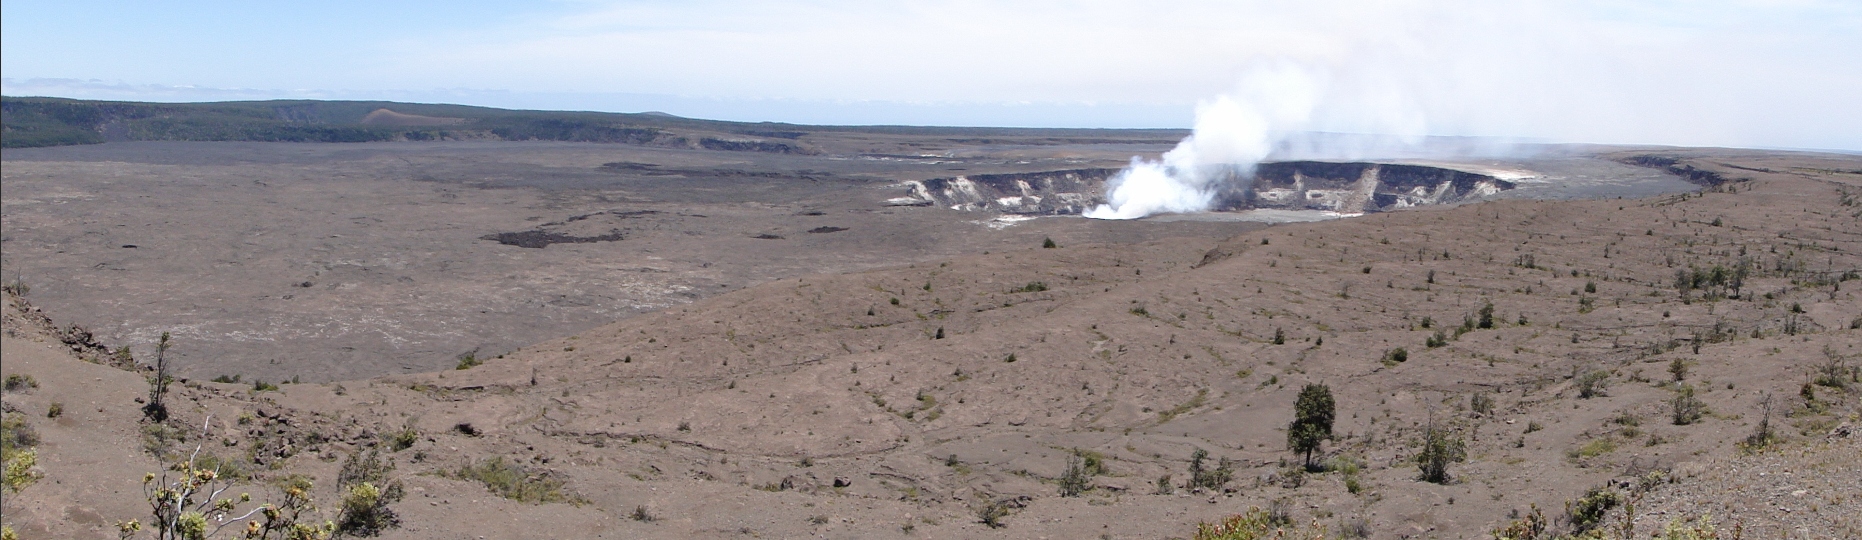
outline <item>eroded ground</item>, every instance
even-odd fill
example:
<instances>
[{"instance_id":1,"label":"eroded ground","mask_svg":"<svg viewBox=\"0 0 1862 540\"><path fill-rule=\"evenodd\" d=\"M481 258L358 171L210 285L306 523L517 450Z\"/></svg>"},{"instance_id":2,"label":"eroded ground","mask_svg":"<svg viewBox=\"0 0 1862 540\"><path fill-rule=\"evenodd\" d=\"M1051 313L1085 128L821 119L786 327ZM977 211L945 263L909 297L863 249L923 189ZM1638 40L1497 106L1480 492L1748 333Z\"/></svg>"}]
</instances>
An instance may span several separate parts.
<instances>
[{"instance_id":1,"label":"eroded ground","mask_svg":"<svg viewBox=\"0 0 1862 540\"><path fill-rule=\"evenodd\" d=\"M415 223L455 223L435 245L469 245L500 279L522 267L563 276L611 274L600 248L703 250L737 266L691 258L657 277L702 276L698 295L647 312L538 337L479 367L270 389L190 380L176 388L171 448L200 443L269 479L296 471L321 478L322 501L345 454L382 447L409 491L395 537L1140 537L1187 537L1197 524L1255 508L1282 508L1294 521L1377 538L1478 537L1537 506L1560 532L1576 527L1560 510L1595 487L1643 502L1637 531L1703 511L1753 537L1856 537L1862 473L1853 462L1862 391L1862 161L1848 156L1666 148L1652 170L1710 171L1720 178L1704 192L1586 200L1513 199L1272 226L1203 221L1100 222L1046 217L995 230L984 216L937 209L729 202L566 205L568 191L467 188L452 182L371 180L373 202L396 201L382 185L426 189L397 210L421 216L376 229L346 220L337 235L405 239ZM9 311L6 373L36 375L44 384L6 399L44 433L47 479L23 501L24 530L79 537L112 535L103 518L137 511L133 478L82 463L155 464L138 445L140 376L72 359L44 326ZM14 160L8 154L8 262L81 257L16 241L70 225L26 227L49 207L96 191L51 192L32 167L107 167ZM1294 397L1306 383L1327 383L1338 400L1336 436L1322 451L1325 472L1303 472L1285 443ZM450 474L493 458L522 465L526 478L556 479L583 504L513 502ZM1421 482L1414 459L1430 422L1466 444L1466 461L1451 463L1449 483ZM583 239L621 230L625 239L523 248L480 238L498 232L541 230ZM362 292L283 272L278 295L317 290L332 307L364 302ZM1190 457L1199 449L1233 467L1216 488L1190 485ZM146 253L139 242L66 233L81 254ZM1098 461L1079 497L1060 496L1068 454ZM838 244L887 222L913 247L893 248L884 234L861 239L893 260ZM879 204L893 192L847 179L843 191ZM1685 395L1700 400L1700 416L1677 423L1674 404ZM212 295L242 272L182 289ZM44 419L52 401L73 410L65 421ZM187 194L194 177L177 175L165 187ZM1649 149L1597 156L1616 165ZM415 432L408 447L392 452L395 433ZM202 257L150 264L215 266ZM874 221L835 220L865 207ZM626 229L661 218L678 227ZM430 201L448 192L477 205ZM1002 509L992 529L978 511ZM1773 436L1749 444L1765 420Z\"/></svg>"}]
</instances>

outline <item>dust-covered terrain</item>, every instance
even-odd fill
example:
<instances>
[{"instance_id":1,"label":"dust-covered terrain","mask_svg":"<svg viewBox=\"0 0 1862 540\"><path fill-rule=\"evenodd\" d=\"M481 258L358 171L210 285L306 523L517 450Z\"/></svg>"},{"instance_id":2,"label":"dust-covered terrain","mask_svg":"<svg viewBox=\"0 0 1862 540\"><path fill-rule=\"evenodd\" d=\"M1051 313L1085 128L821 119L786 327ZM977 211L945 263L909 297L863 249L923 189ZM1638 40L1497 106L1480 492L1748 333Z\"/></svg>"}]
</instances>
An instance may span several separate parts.
<instances>
[{"instance_id":1,"label":"dust-covered terrain","mask_svg":"<svg viewBox=\"0 0 1862 540\"><path fill-rule=\"evenodd\" d=\"M8 299L5 372L37 381L7 394L8 415L34 427L45 479L8 501L8 522L31 536L110 537L114 521L147 513L135 482L195 447L251 472L254 486L306 473L320 501L337 501L340 464L378 448L406 490L391 537L876 537L1149 538L1193 536L1197 525L1261 507L1287 527L1321 526L1346 538L1477 537L1543 513L1548 534L1634 526L1641 538L1672 519L1706 515L1751 537L1856 538L1858 396L1862 396L1862 160L1848 155L1676 148L1544 148L1505 157L1349 162L1363 197L1304 188L1305 207L1253 206L1287 214L1249 222L1236 212L1129 221L1090 220L1049 210L951 209L925 188L937 180L1116 168L1134 153L1161 153L1170 142L967 141L837 133L797 136L820 154L563 143L462 142L329 144L139 142L5 151L5 281L26 294ZM109 348L126 345L146 367L160 333L172 334L178 374L164 423L143 419L146 374L109 367ZM1335 423L1308 466L1288 447L1295 400L1307 384L1325 384L1336 401ZM1382 187L1398 166L1424 166L1506 181L1512 187L1436 201L1430 185ZM1418 461L1433 440L1441 458L1444 476L1424 479Z\"/></svg>"}]
</instances>

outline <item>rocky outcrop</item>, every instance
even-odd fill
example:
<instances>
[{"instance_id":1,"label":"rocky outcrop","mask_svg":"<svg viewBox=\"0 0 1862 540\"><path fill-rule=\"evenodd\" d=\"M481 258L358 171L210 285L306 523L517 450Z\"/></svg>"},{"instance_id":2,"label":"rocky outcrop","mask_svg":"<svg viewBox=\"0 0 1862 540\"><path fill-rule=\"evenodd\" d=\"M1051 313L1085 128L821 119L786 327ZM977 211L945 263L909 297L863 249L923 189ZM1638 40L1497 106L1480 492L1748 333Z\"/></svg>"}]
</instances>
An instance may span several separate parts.
<instances>
[{"instance_id":1,"label":"rocky outcrop","mask_svg":"<svg viewBox=\"0 0 1862 540\"><path fill-rule=\"evenodd\" d=\"M910 190L910 195L891 199L889 204L903 206L938 206L967 211L986 211L1017 214L1077 214L1104 200L1100 192L1106 179L1117 173L1119 169L1093 168L1026 173L984 174L905 182L903 186Z\"/></svg>"},{"instance_id":2,"label":"rocky outcrop","mask_svg":"<svg viewBox=\"0 0 1862 540\"><path fill-rule=\"evenodd\" d=\"M1251 180L1241 178L1230 185L1247 186L1226 194L1217 207L1221 210L1267 208L1325 210L1351 214L1384 211L1419 206L1456 203L1513 189L1514 183L1486 175L1432 166L1359 162L1291 161L1264 163L1257 167Z\"/></svg>"}]
</instances>

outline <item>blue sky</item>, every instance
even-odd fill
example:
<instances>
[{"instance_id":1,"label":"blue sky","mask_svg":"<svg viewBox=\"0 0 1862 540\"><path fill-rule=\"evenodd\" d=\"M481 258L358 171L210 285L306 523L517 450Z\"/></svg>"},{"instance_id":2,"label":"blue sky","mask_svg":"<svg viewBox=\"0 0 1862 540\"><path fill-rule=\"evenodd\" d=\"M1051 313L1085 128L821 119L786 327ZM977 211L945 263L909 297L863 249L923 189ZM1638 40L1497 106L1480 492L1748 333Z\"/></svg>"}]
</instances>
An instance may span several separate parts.
<instances>
[{"instance_id":1,"label":"blue sky","mask_svg":"<svg viewBox=\"0 0 1862 540\"><path fill-rule=\"evenodd\" d=\"M1231 91L1262 64L1299 65L1324 83L1314 130L1518 137L1583 142L1862 149L1862 6L1862 2L1806 0L1609 1L1601 0L1021 1L679 1L421 2L156 2L8 0L0 5L0 65L6 94L165 101L292 98L383 99L525 108L665 112L703 118L849 124L914 124L1098 127L1188 127L1197 103Z\"/></svg>"}]
</instances>

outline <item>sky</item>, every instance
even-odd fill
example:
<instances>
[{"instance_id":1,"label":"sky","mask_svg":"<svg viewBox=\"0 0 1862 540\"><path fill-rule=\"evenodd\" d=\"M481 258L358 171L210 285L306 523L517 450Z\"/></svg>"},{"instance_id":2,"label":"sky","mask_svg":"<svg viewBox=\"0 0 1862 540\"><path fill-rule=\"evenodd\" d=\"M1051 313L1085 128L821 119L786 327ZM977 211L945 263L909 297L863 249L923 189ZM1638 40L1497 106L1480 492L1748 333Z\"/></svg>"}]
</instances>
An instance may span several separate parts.
<instances>
[{"instance_id":1,"label":"sky","mask_svg":"<svg viewBox=\"0 0 1862 540\"><path fill-rule=\"evenodd\" d=\"M148 101L203 101L296 98L440 102L515 108L637 112L654 110L698 118L826 124L896 124L1061 127L1190 127L1198 104L1251 87L1250 74L1290 66L1310 75L1316 105L1306 129L1358 133L1488 136L1550 141L1862 150L1862 2L1839 0L1611 1L1607 0L1001 1L683 0L194 2L8 0L0 5L0 94Z\"/></svg>"}]
</instances>

